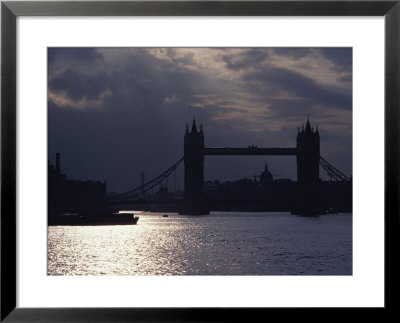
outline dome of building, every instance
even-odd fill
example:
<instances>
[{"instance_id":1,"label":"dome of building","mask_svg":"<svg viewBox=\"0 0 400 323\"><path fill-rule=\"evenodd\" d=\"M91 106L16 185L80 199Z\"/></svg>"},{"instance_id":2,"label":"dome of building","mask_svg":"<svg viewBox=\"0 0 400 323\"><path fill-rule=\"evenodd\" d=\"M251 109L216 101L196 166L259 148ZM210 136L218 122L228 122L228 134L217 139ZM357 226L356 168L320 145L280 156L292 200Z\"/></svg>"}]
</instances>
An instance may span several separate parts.
<instances>
[{"instance_id":1,"label":"dome of building","mask_svg":"<svg viewBox=\"0 0 400 323\"><path fill-rule=\"evenodd\" d=\"M268 164L266 160L265 168L263 172L261 173L260 178L260 183L261 185L265 185L269 184L273 182L273 177L268 168Z\"/></svg>"}]
</instances>

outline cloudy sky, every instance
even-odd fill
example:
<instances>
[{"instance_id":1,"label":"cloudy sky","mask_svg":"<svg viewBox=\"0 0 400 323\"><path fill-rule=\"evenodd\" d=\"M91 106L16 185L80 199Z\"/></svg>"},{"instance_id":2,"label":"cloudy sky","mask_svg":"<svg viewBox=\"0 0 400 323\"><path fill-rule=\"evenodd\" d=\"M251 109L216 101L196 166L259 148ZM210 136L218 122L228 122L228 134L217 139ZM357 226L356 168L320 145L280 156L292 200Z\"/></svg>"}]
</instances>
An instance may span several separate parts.
<instances>
[{"instance_id":1,"label":"cloudy sky","mask_svg":"<svg viewBox=\"0 0 400 323\"><path fill-rule=\"evenodd\" d=\"M305 123L308 115L313 126L318 124L321 140L321 155L348 176L352 175L352 48L48 48L48 150L50 163L55 164L55 152L61 152L61 170L71 179L86 179L106 181L109 191L123 192L140 185L140 173L144 170L146 181L156 177L183 156L183 138L186 124L191 124L194 117L198 124L203 124L206 147L245 147L252 145L267 147L294 147L298 127ZM205 180L234 180L256 176L263 170L266 160L274 177L296 179L295 157L261 156L207 156L205 164ZM176 187L183 189L182 166L176 176ZM171 188L175 187L175 178L170 178L169 183ZM321 168L320 177L326 178Z\"/></svg>"}]
</instances>

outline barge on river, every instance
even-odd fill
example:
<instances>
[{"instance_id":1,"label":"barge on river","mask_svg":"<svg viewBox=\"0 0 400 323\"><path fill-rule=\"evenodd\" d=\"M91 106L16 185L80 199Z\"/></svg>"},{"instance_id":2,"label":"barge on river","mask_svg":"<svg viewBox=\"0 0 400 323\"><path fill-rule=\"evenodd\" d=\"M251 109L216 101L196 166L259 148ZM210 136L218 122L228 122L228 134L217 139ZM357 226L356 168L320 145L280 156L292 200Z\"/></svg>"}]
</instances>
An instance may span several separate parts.
<instances>
[{"instance_id":1,"label":"barge on river","mask_svg":"<svg viewBox=\"0 0 400 323\"><path fill-rule=\"evenodd\" d=\"M65 213L49 218L49 225L75 225L79 226L88 225L134 225L138 223L139 217L134 215L134 213L112 213L104 215L96 215L98 216L79 214L69 213Z\"/></svg>"}]
</instances>

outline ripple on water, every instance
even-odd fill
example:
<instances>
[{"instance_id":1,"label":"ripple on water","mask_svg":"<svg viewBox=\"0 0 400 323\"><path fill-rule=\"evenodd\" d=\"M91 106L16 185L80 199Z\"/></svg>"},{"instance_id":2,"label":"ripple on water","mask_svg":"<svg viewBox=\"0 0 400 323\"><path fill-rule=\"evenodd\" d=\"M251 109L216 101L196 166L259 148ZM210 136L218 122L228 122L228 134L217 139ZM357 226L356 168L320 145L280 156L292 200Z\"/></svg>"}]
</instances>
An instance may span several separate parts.
<instances>
[{"instance_id":1,"label":"ripple on water","mask_svg":"<svg viewBox=\"0 0 400 323\"><path fill-rule=\"evenodd\" d=\"M170 213L168 218L153 214L142 213L138 225L118 226L56 226L48 228L48 275L319 275L352 275L352 215L328 215L312 220L287 214L221 213L200 217L187 217Z\"/></svg>"}]
</instances>

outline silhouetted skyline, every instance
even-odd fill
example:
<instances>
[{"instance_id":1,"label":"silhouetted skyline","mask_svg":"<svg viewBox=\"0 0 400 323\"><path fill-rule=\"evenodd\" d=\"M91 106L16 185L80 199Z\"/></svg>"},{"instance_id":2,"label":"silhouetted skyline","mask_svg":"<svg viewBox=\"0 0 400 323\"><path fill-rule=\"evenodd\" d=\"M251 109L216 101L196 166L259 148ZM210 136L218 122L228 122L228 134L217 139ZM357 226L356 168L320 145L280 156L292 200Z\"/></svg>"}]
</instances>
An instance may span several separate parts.
<instances>
[{"instance_id":1,"label":"silhouetted skyline","mask_svg":"<svg viewBox=\"0 0 400 323\"><path fill-rule=\"evenodd\" d=\"M49 81L48 92L48 155L53 164L55 152L61 152L63 161L61 168L71 178L84 180L89 179L107 181L107 190L121 192L141 184L142 170L148 180L156 176L183 156L183 138L186 124L190 124L195 116L197 124L204 124L206 146L232 147L254 145L261 147L294 147L299 124L305 123L308 114L312 124L318 124L321 135L321 155L350 177L352 172L352 48L50 48L48 52ZM241 157L208 156L205 165L205 180L233 180L251 176L263 170L266 159L273 176L296 179L296 158L255 156ZM178 174L178 185L183 189L183 169Z\"/></svg>"}]
</instances>

